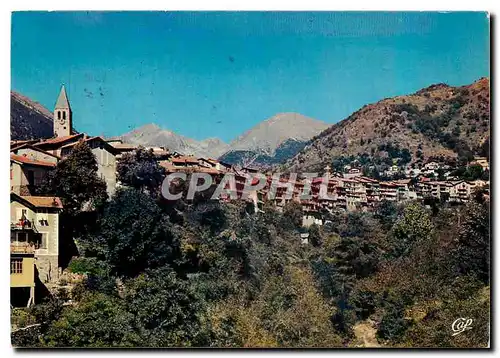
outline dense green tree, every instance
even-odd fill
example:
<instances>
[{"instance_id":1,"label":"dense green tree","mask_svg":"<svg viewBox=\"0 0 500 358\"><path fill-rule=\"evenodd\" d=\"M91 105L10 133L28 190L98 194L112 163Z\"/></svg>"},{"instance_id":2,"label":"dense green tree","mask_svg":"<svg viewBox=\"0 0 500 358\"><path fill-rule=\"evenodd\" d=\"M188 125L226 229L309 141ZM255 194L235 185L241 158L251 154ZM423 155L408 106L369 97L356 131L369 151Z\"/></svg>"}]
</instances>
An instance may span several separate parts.
<instances>
[{"instance_id":1,"label":"dense green tree","mask_svg":"<svg viewBox=\"0 0 500 358\"><path fill-rule=\"evenodd\" d=\"M120 275L133 276L143 271L147 268L154 268L169 264L175 266L181 257L179 241L173 230L172 225L154 199L142 192L135 189L122 189L117 192L113 199L106 208L100 221L100 230L90 240L88 244L88 252L94 252L99 257L106 260L111 266L114 272Z\"/></svg>"},{"instance_id":2,"label":"dense green tree","mask_svg":"<svg viewBox=\"0 0 500 358\"><path fill-rule=\"evenodd\" d=\"M200 341L200 316L203 312L203 303L190 285L185 281L178 278L174 271L165 266L154 270L149 270L126 283L124 298L127 313L133 316L134 326L143 340L141 346L154 347L185 347L204 344Z\"/></svg>"},{"instance_id":3,"label":"dense green tree","mask_svg":"<svg viewBox=\"0 0 500 358\"><path fill-rule=\"evenodd\" d=\"M376 206L374 216L379 220L382 226L386 230L390 230L395 222L396 221L398 212L396 204L393 201L383 200Z\"/></svg>"},{"instance_id":4,"label":"dense green tree","mask_svg":"<svg viewBox=\"0 0 500 358\"><path fill-rule=\"evenodd\" d=\"M46 347L67 347L71 348L86 347L99 348L122 347L134 347L141 346L145 343L135 329L133 325L134 316L125 310L123 302L117 298L99 293L94 293L87 295L79 303L77 307L66 309L59 319L51 323L42 339Z\"/></svg>"},{"instance_id":5,"label":"dense green tree","mask_svg":"<svg viewBox=\"0 0 500 358\"><path fill-rule=\"evenodd\" d=\"M456 260L460 273L468 275L473 275L486 284L489 283L490 255L490 224L488 202L481 204L472 202L466 206L464 222L463 220L460 225L458 240L458 246L455 252Z\"/></svg>"},{"instance_id":6,"label":"dense green tree","mask_svg":"<svg viewBox=\"0 0 500 358\"><path fill-rule=\"evenodd\" d=\"M399 341L399 340L411 324L405 318L404 305L400 302L388 302L377 333L378 337L386 340Z\"/></svg>"},{"instance_id":7,"label":"dense green tree","mask_svg":"<svg viewBox=\"0 0 500 358\"><path fill-rule=\"evenodd\" d=\"M405 207L403 215L394 225L392 233L392 241L393 245L392 255L397 257L401 256L408 255L413 248L415 244L425 241L433 235L433 225L429 215L423 206L417 203L412 203Z\"/></svg>"},{"instance_id":8,"label":"dense green tree","mask_svg":"<svg viewBox=\"0 0 500 358\"><path fill-rule=\"evenodd\" d=\"M321 246L322 244L322 235L320 229L320 228L317 224L313 224L309 227L308 231L309 233L308 242L315 247Z\"/></svg>"},{"instance_id":9,"label":"dense green tree","mask_svg":"<svg viewBox=\"0 0 500 358\"><path fill-rule=\"evenodd\" d=\"M335 264L339 272L346 277L353 278L355 277L360 278L367 277L375 272L377 267L380 253L376 244L367 239L363 239L356 237L343 237L335 248L334 257Z\"/></svg>"},{"instance_id":10,"label":"dense green tree","mask_svg":"<svg viewBox=\"0 0 500 358\"><path fill-rule=\"evenodd\" d=\"M118 163L117 166L117 179L123 184L138 189L146 189L152 193L159 193L163 179L165 176L165 169L159 165L157 160L152 150L153 149L147 150L143 147L140 147L132 153L125 153Z\"/></svg>"},{"instance_id":11,"label":"dense green tree","mask_svg":"<svg viewBox=\"0 0 500 358\"><path fill-rule=\"evenodd\" d=\"M58 162L55 170L50 172L45 183L42 187L43 191L61 198L64 206L65 213L73 215L84 209L94 209L100 206L107 200L106 185L104 181L98 174L98 168L96 159L91 149L86 142L81 141L74 146L72 151L69 155Z\"/></svg>"},{"instance_id":12,"label":"dense green tree","mask_svg":"<svg viewBox=\"0 0 500 358\"><path fill-rule=\"evenodd\" d=\"M290 202L286 204L283 208L283 218L287 221L291 223L291 224L294 228L298 228L302 227L303 216L303 212L302 207L300 203L295 201L290 201Z\"/></svg>"}]
</instances>

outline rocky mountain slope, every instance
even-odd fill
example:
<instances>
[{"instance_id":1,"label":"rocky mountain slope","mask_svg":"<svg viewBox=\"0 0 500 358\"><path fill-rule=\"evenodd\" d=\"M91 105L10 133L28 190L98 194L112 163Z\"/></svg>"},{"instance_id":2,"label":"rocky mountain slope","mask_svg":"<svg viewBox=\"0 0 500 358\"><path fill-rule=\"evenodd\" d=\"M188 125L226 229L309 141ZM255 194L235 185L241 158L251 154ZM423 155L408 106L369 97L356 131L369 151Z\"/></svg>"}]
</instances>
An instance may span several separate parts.
<instances>
[{"instance_id":1,"label":"rocky mountain slope","mask_svg":"<svg viewBox=\"0 0 500 358\"><path fill-rule=\"evenodd\" d=\"M11 139L14 140L20 140L40 138L49 138L53 136L53 116L50 111L38 103L16 92L11 91L11 108L10 117Z\"/></svg>"},{"instance_id":2,"label":"rocky mountain slope","mask_svg":"<svg viewBox=\"0 0 500 358\"><path fill-rule=\"evenodd\" d=\"M310 118L297 113L280 113L260 123L246 132L230 143L228 152L221 157L222 160L232 164L236 164L257 166L267 166L282 162L292 157L307 144L310 139L328 127L329 125L316 119Z\"/></svg>"},{"instance_id":3,"label":"rocky mountain slope","mask_svg":"<svg viewBox=\"0 0 500 358\"><path fill-rule=\"evenodd\" d=\"M208 138L202 141L197 141L193 139L179 135L171 131L161 128L155 124L147 124L121 136L122 140L127 143L146 146L164 146L172 151L177 151L183 154L189 155L213 157L216 158L228 150L228 145L217 138Z\"/></svg>"},{"instance_id":4,"label":"rocky mountain slope","mask_svg":"<svg viewBox=\"0 0 500 358\"><path fill-rule=\"evenodd\" d=\"M319 134L299 153L285 164L286 169L300 171L320 171L334 160L342 156L387 157L389 154L387 148L407 149L411 155L411 163L422 162L432 157L470 158L479 151L481 144L490 136L490 90L489 79L483 78L471 84L459 87L452 87L445 84L436 84L418 91L414 94L385 99L373 104L366 105L348 117Z\"/></svg>"},{"instance_id":5,"label":"rocky mountain slope","mask_svg":"<svg viewBox=\"0 0 500 358\"><path fill-rule=\"evenodd\" d=\"M241 166L245 166L264 169L268 168L274 165L282 163L293 157L307 145L308 141L301 141L294 139L289 139L277 147L273 155L269 155L262 151L258 150L240 150L234 151L230 150L219 158L221 161L232 164L236 164Z\"/></svg>"}]
</instances>

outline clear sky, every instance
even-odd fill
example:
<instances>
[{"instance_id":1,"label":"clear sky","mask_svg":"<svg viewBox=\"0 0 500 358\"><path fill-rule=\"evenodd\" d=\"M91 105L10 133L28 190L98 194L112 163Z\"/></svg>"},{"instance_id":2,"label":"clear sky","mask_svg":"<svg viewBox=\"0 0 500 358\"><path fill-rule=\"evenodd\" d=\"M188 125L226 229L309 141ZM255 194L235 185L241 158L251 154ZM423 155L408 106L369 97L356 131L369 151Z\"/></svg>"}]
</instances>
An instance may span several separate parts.
<instances>
[{"instance_id":1,"label":"clear sky","mask_svg":"<svg viewBox=\"0 0 500 358\"><path fill-rule=\"evenodd\" d=\"M233 12L19 12L12 15L12 88L53 110L61 83L66 85L73 110L75 129L94 135L118 136L144 124L155 122L162 127L196 139L215 137L230 141L259 122L281 112L296 112L331 123L339 121L364 105L388 97L410 93L434 83L444 82L453 85L465 85L489 74L489 22L486 13L353 13L301 12L297 13Z\"/></svg>"}]
</instances>

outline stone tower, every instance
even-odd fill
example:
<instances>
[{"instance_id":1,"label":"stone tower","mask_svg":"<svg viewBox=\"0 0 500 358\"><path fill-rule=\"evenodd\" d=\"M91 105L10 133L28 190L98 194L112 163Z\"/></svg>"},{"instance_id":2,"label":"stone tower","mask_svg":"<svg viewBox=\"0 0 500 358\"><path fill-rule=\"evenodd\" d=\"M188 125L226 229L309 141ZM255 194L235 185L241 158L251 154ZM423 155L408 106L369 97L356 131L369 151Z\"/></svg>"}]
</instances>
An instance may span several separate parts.
<instances>
[{"instance_id":1,"label":"stone tower","mask_svg":"<svg viewBox=\"0 0 500 358\"><path fill-rule=\"evenodd\" d=\"M61 88L55 107L54 112L53 122L54 134L55 137L62 137L71 135L72 123L72 115L70 106L64 85Z\"/></svg>"}]
</instances>

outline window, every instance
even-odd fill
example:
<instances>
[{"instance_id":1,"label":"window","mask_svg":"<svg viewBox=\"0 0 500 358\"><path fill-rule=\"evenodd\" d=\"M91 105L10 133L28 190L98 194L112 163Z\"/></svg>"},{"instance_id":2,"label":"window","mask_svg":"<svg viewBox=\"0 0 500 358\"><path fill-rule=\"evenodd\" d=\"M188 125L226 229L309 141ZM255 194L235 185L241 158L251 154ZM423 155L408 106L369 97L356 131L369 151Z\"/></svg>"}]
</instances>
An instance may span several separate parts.
<instances>
[{"instance_id":1,"label":"window","mask_svg":"<svg viewBox=\"0 0 500 358\"><path fill-rule=\"evenodd\" d=\"M57 118L60 119L61 119L61 113L59 110L57 113Z\"/></svg>"},{"instance_id":2,"label":"window","mask_svg":"<svg viewBox=\"0 0 500 358\"><path fill-rule=\"evenodd\" d=\"M39 220L38 220L41 226L49 226L48 222L49 221L45 219L41 219Z\"/></svg>"},{"instance_id":3,"label":"window","mask_svg":"<svg viewBox=\"0 0 500 358\"><path fill-rule=\"evenodd\" d=\"M67 112L63 111L63 118L65 121L66 117L66 113Z\"/></svg>"},{"instance_id":4,"label":"window","mask_svg":"<svg viewBox=\"0 0 500 358\"><path fill-rule=\"evenodd\" d=\"M22 273L23 265L23 259L21 258L11 258L11 274L18 274Z\"/></svg>"}]
</instances>

